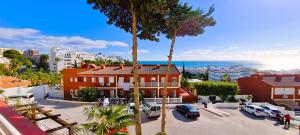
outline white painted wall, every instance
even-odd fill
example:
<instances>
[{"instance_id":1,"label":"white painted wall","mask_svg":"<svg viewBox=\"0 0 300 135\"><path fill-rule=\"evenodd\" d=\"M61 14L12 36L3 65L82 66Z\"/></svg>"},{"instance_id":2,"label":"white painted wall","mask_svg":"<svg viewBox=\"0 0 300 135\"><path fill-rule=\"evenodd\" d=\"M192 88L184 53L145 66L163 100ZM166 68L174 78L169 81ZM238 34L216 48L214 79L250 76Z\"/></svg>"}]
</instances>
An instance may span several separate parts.
<instances>
[{"instance_id":1,"label":"white painted wall","mask_svg":"<svg viewBox=\"0 0 300 135\"><path fill-rule=\"evenodd\" d=\"M56 98L63 98L63 92L62 92L55 88L49 88L49 86L47 85L40 85L42 86L28 87L19 87L4 89L5 92L2 94L5 96L15 95L19 94L32 93L34 96L35 100L44 99L44 98L47 94L51 97Z\"/></svg>"}]
</instances>

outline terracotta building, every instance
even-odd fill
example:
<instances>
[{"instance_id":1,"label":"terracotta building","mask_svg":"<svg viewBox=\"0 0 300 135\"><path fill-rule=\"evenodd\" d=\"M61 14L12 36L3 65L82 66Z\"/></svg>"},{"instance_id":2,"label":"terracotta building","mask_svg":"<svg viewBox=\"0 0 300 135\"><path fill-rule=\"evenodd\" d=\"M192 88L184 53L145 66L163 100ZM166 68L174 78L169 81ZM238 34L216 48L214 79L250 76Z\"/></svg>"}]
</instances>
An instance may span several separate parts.
<instances>
[{"instance_id":1,"label":"terracotta building","mask_svg":"<svg viewBox=\"0 0 300 135\"><path fill-rule=\"evenodd\" d=\"M272 103L285 102L299 102L300 100L300 74L284 74L280 75L274 74L256 74L249 77L239 78L237 82L238 82L240 89L240 93L242 94L253 95L253 101L258 102L268 102Z\"/></svg>"},{"instance_id":2,"label":"terracotta building","mask_svg":"<svg viewBox=\"0 0 300 135\"><path fill-rule=\"evenodd\" d=\"M107 97L115 98L119 97L122 98L127 97L129 93L133 91L133 85L132 66L118 65L120 66L98 66L100 67L94 65L82 64L81 68L77 69L72 68L63 70L64 94L66 99L76 98L80 89L88 87L97 87L100 91L100 96ZM168 96L171 97L179 97L181 93L182 89L180 87L180 80L181 74L178 70L174 64L171 68L171 73L168 80L166 81L165 75L167 71L167 65L139 65L138 69L139 77L139 90L143 93L144 97L162 97L162 91L164 86L164 82L166 82L168 87L167 86Z\"/></svg>"}]
</instances>

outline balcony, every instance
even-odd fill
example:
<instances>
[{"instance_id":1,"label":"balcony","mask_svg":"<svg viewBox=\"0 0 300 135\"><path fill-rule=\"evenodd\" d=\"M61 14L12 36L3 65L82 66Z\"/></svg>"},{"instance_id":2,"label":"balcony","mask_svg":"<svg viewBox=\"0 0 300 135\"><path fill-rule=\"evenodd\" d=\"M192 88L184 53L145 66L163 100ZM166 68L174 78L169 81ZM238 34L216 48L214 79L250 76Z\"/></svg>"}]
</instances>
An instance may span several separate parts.
<instances>
[{"instance_id":1,"label":"balcony","mask_svg":"<svg viewBox=\"0 0 300 135\"><path fill-rule=\"evenodd\" d=\"M177 82L167 82L167 87L179 87L179 83ZM166 86L165 85L165 83L160 82L159 86L162 87Z\"/></svg>"},{"instance_id":2,"label":"balcony","mask_svg":"<svg viewBox=\"0 0 300 135\"><path fill-rule=\"evenodd\" d=\"M156 82L139 82L139 87L158 87L158 83Z\"/></svg>"}]
</instances>

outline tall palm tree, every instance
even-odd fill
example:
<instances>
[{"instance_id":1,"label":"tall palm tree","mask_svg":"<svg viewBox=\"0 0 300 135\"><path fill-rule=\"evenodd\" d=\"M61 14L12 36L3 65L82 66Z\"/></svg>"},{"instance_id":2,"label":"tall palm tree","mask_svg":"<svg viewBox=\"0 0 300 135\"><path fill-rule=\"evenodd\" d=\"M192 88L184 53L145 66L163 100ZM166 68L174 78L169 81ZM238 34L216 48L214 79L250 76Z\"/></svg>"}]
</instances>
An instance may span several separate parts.
<instances>
[{"instance_id":1,"label":"tall palm tree","mask_svg":"<svg viewBox=\"0 0 300 135\"><path fill-rule=\"evenodd\" d=\"M82 125L83 130L86 130L94 133L98 135L102 135L121 134L128 134L126 126L127 127L131 125L134 125L134 122L132 121L133 115L127 113L126 108L126 106L121 106L103 107L99 108L98 106L89 106L84 108L84 112L87 116L88 123Z\"/></svg>"}]
</instances>

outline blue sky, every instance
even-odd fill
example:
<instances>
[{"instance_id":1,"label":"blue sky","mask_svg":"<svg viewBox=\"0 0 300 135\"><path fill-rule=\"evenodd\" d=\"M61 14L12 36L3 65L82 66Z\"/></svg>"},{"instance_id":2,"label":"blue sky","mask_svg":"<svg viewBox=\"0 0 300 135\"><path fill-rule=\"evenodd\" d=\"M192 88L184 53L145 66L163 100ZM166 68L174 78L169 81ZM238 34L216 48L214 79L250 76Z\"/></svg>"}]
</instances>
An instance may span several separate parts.
<instances>
[{"instance_id":1,"label":"blue sky","mask_svg":"<svg viewBox=\"0 0 300 135\"><path fill-rule=\"evenodd\" d=\"M298 0L185 0L181 2L187 2L195 8L201 7L206 10L210 5L215 4L216 9L214 16L217 22L216 27L207 28L205 34L195 37L190 37L178 38L175 47L174 60L262 60L271 63L278 60L286 61L289 60L291 64L293 59L300 60L300 26L300 1ZM86 0L45 0L37 2L36 0L7 0L0 3L0 47L9 47L22 49L31 48L35 48L46 54L53 45L65 46L82 51L93 52L100 52L106 54L116 54L130 59L131 35L112 25L106 24L106 17L97 11L93 10L90 5L86 4ZM161 35L161 42L139 41L139 60L165 60L171 42Z\"/></svg>"}]
</instances>

